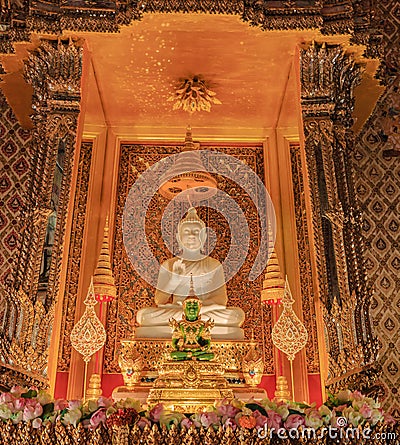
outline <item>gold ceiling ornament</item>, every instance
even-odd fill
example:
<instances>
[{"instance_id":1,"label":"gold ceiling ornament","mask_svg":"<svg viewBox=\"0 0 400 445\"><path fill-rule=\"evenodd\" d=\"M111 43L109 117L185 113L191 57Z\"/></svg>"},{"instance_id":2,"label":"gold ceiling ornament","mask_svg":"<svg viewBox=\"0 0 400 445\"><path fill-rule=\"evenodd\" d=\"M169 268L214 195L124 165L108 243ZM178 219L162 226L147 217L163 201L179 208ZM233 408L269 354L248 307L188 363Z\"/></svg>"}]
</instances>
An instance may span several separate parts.
<instances>
[{"instance_id":1,"label":"gold ceiling ornament","mask_svg":"<svg viewBox=\"0 0 400 445\"><path fill-rule=\"evenodd\" d=\"M290 367L292 388L292 397L294 401L293 361L296 355L306 344L308 340L308 334L305 327L293 310L292 306L295 301L292 296L287 277L282 302L284 308L278 320L272 330L272 340L274 345L287 356L290 363Z\"/></svg>"},{"instance_id":2,"label":"gold ceiling ornament","mask_svg":"<svg viewBox=\"0 0 400 445\"><path fill-rule=\"evenodd\" d=\"M112 272L110 257L109 238L109 230L108 217L107 215L105 225L102 246L96 269L93 278L93 282L96 302L97 301L101 303L113 301L116 297L116 290L114 278Z\"/></svg>"},{"instance_id":3,"label":"gold ceiling ornament","mask_svg":"<svg viewBox=\"0 0 400 445\"><path fill-rule=\"evenodd\" d=\"M94 308L97 303L95 296L93 282L93 277L92 277L87 296L84 302L86 308L82 316L72 330L70 337L72 346L82 357L85 363L84 392L84 399L86 399L86 391L87 369L88 364L92 356L104 346L106 339L106 332L103 325L97 316Z\"/></svg>"},{"instance_id":4,"label":"gold ceiling ornament","mask_svg":"<svg viewBox=\"0 0 400 445\"><path fill-rule=\"evenodd\" d=\"M170 200L175 199L179 201L189 201L190 205L210 198L217 193L218 185L216 179L208 172L204 166L199 153L196 149L192 137L192 130L189 125L186 130L185 142L182 151L177 157L173 165L165 173L161 178L161 184L159 191L162 196Z\"/></svg>"},{"instance_id":5,"label":"gold ceiling ornament","mask_svg":"<svg viewBox=\"0 0 400 445\"><path fill-rule=\"evenodd\" d=\"M203 111L210 112L212 104L221 104L222 102L216 98L216 93L207 87L207 82L202 77L201 75L194 75L193 77L182 79L176 89L174 94L170 96L167 100L174 103L173 110L181 109L192 114L197 111Z\"/></svg>"}]
</instances>

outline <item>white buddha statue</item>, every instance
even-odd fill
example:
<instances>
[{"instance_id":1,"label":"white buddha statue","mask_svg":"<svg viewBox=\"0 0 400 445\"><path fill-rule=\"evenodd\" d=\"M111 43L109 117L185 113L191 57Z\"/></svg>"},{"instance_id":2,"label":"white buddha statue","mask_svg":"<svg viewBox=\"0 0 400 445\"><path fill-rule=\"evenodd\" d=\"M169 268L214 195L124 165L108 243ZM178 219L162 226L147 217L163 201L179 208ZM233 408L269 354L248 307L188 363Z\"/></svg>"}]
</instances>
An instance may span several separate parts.
<instances>
[{"instance_id":1,"label":"white buddha statue","mask_svg":"<svg viewBox=\"0 0 400 445\"><path fill-rule=\"evenodd\" d=\"M140 338L170 338L172 333L168 323L171 318L180 319L182 312L182 303L189 294L191 276L192 277L195 294L203 302L200 314L203 320L213 319L215 326L211 333L213 339L231 339L238 340L243 339L243 331L240 327L244 321L245 315L241 308L227 308L227 295L223 269L221 264L218 260L204 255L201 251L206 239L205 223L198 217L195 208L190 208L185 218L180 221L178 228L177 240L181 249L179 256L165 261L160 268L155 296L156 307L144 308L139 310L137 314L137 321L140 326L136 331L136 336Z\"/></svg>"}]
</instances>

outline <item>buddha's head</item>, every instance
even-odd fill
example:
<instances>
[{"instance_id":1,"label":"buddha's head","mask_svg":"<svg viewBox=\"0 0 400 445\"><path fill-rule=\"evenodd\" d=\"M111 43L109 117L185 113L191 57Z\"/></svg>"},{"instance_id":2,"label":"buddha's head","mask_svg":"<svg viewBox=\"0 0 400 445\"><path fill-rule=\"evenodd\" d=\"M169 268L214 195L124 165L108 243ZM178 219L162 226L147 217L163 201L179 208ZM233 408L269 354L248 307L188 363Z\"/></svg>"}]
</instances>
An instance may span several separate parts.
<instances>
[{"instance_id":1,"label":"buddha's head","mask_svg":"<svg viewBox=\"0 0 400 445\"><path fill-rule=\"evenodd\" d=\"M180 222L178 226L177 240L180 246L181 247L190 251L200 251L204 244L206 239L206 235L205 224L198 216L195 208L191 207L188 211L186 216Z\"/></svg>"},{"instance_id":2,"label":"buddha's head","mask_svg":"<svg viewBox=\"0 0 400 445\"><path fill-rule=\"evenodd\" d=\"M194 296L195 297L189 296L183 302L183 310L186 320L191 321L195 321L199 319L200 317L200 312L202 304L200 299L198 297Z\"/></svg>"}]
</instances>

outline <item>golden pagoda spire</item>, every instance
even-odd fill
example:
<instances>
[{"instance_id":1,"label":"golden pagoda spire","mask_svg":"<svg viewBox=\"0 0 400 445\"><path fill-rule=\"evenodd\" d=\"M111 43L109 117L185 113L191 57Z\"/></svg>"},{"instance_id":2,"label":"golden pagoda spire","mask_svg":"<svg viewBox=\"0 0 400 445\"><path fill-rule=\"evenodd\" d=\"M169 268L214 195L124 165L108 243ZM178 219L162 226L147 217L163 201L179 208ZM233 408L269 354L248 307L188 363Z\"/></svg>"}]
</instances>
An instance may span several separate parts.
<instances>
[{"instance_id":1,"label":"golden pagoda spire","mask_svg":"<svg viewBox=\"0 0 400 445\"><path fill-rule=\"evenodd\" d=\"M109 302L116 298L116 290L114 278L112 274L112 270L110 258L109 239L109 234L108 215L105 224L102 246L96 269L94 274L93 281L95 292L96 300L100 302Z\"/></svg>"},{"instance_id":2,"label":"golden pagoda spire","mask_svg":"<svg viewBox=\"0 0 400 445\"><path fill-rule=\"evenodd\" d=\"M270 304L279 304L283 297L285 286L285 281L281 274L278 258L274 246L274 241L271 230L269 230L269 251L272 252L268 262L265 275L265 279L263 282L263 289L261 293L261 299L263 303Z\"/></svg>"}]
</instances>

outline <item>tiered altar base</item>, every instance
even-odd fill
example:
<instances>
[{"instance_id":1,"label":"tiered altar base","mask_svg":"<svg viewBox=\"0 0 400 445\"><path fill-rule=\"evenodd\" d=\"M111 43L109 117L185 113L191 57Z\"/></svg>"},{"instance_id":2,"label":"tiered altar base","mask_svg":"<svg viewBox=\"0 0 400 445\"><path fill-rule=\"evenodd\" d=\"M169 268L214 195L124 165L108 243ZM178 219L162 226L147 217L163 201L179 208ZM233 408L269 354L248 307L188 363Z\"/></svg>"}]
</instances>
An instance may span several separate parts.
<instances>
[{"instance_id":1,"label":"tiered altar base","mask_svg":"<svg viewBox=\"0 0 400 445\"><path fill-rule=\"evenodd\" d=\"M119 362L124 380L125 386L116 388L112 396L114 400L118 400L130 397L150 404L162 403L169 407L185 412L197 411L214 403L216 399L235 398L261 400L267 396L264 389L247 384L241 370L243 361L248 350L248 341L213 341L212 347L215 357L212 361L199 361L195 360L175 361L170 358L170 352L173 350L169 339L142 339L138 338L133 340L122 340L122 345L119 357Z\"/></svg>"}]
</instances>

